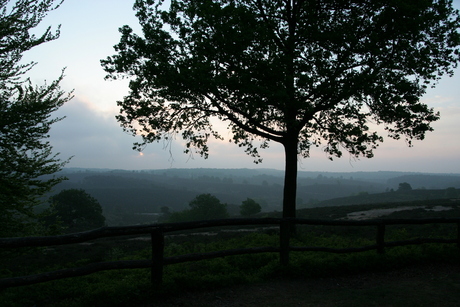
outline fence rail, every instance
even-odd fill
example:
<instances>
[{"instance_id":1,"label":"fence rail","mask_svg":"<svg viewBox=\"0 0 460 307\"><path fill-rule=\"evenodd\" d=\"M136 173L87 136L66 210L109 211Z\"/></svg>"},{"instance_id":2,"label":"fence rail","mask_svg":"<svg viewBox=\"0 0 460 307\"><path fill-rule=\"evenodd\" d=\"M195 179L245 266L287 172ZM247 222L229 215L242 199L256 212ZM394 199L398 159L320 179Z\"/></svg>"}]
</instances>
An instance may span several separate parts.
<instances>
[{"instance_id":1,"label":"fence rail","mask_svg":"<svg viewBox=\"0 0 460 307\"><path fill-rule=\"evenodd\" d=\"M41 247L81 243L100 238L147 234L151 234L152 260L117 261L93 263L82 267L65 269L57 271L43 273L34 275L0 279L0 288L21 286L44 282L58 279L88 275L99 271L127 269L151 268L151 281L156 287L162 283L163 266L185 262L237 255L273 252L280 253L280 260L282 265L289 265L289 251L302 252L312 252L351 253L375 250L379 253L384 253L386 247L390 247L430 243L456 243L460 248L460 218L397 219L380 219L355 221L351 220L332 220L281 218L265 218L261 219L227 219L178 223L172 223L115 227L105 227L85 232L49 237L0 238L0 248ZM280 225L280 240L279 247L257 247L227 250L204 253L190 254L168 257L164 257L164 238L166 233L188 230L232 226L255 226L258 225ZM305 225L344 226L376 226L376 244L367 246L351 248L303 247L290 246L290 230L292 225ZM457 234L455 239L430 238L419 238L410 240L385 242L385 230L387 225L421 225L424 224L457 224Z\"/></svg>"}]
</instances>

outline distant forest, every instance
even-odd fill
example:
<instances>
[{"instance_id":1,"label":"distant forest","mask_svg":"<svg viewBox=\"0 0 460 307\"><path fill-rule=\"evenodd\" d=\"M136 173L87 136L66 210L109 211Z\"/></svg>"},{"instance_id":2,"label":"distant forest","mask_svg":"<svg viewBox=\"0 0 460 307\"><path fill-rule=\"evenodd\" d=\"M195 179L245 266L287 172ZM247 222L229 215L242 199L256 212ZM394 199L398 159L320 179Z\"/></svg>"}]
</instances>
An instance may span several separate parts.
<instances>
[{"instance_id":1,"label":"distant forest","mask_svg":"<svg viewBox=\"0 0 460 307\"><path fill-rule=\"evenodd\" d=\"M56 186L48 197L64 189L82 189L98 200L102 207L109 225L121 225L154 222L161 211L161 207L168 207L171 212L185 210L192 199L200 194L207 193L214 195L223 203L227 204L230 215L238 215L240 203L250 197L260 204L263 212L281 211L284 172L270 169L174 169L130 171L122 170L92 169L66 168L59 175L64 175L69 179ZM317 172L299 172L298 179L297 209L306 208L368 202L368 203L381 202L386 198L395 200L391 193L397 191L399 184L404 182L409 183L413 190L414 197L424 199L435 197L441 197L443 192L435 193L426 190L444 190L448 187L460 189L460 174L431 174L392 172L365 172L343 173ZM386 193L385 198L382 193Z\"/></svg>"}]
</instances>

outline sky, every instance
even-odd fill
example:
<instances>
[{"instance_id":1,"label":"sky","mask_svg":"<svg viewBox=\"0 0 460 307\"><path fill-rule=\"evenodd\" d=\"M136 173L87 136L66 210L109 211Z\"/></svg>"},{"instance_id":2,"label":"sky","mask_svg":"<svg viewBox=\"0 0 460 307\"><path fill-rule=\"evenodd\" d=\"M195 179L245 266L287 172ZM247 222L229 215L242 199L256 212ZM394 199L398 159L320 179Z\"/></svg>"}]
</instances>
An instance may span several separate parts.
<instances>
[{"instance_id":1,"label":"sky","mask_svg":"<svg viewBox=\"0 0 460 307\"><path fill-rule=\"evenodd\" d=\"M54 81L65 67L65 77L61 84L63 91L74 91L74 98L54 113L55 117L67 117L52 126L49 141L62 160L73 157L67 167L122 169L130 170L178 168L262 168L284 169L284 153L281 145L272 142L269 149L261 151L263 162L255 165L252 158L244 153L243 149L227 141L213 141L209 143L210 155L206 160L197 155L190 156L183 153L184 144L179 137L171 144L157 143L149 144L142 153L132 150L132 144L140 140L124 132L115 118L119 111L116 102L128 94L127 81L104 81L105 74L99 61L115 53L113 46L118 43L120 35L117 29L126 24L131 26L137 34L141 32L132 8L133 0L65 0L61 7L51 12L33 32L39 33L51 25L54 29L61 24L60 38L34 48L24 54L23 62L33 61L38 63L28 75L35 84ZM428 132L424 141L415 141L413 147L408 147L404 140L395 141L387 138L374 153L374 157L355 159L344 153L342 158L329 161L321 148L312 150L309 158L299 160L299 171L343 172L394 171L432 173L460 173L460 68L453 77L444 77L434 89L429 89L421 100L441 113L441 119L433 123L434 132ZM460 9L460 0L454 0L454 6ZM224 136L230 135L225 131Z\"/></svg>"}]
</instances>

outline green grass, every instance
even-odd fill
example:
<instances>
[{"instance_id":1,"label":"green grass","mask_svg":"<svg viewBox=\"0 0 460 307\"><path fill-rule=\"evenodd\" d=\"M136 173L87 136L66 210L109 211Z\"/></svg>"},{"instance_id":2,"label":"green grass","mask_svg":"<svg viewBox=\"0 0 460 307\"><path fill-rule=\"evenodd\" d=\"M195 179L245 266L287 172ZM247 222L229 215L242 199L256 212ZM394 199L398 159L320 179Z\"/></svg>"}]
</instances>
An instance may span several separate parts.
<instances>
[{"instance_id":1,"label":"green grass","mask_svg":"<svg viewBox=\"0 0 460 307\"><path fill-rule=\"evenodd\" d=\"M191 291L254 283L273 278L284 277L325 277L357 274L361 272L378 271L401 268L410 265L437 262L458 262L459 251L455 245L425 244L426 245L388 248L386 254L380 255L373 251L349 254L335 254L320 252L291 252L289 267L280 267L277 253L234 256L166 266L164 270L163 286L161 290L152 288L150 281L150 269L120 270L101 272L81 277L71 278L22 287L6 289L0 293L0 299L4 306L31 306L35 304L41 306L120 306L148 301L159 295L171 295L185 290ZM217 240L205 243L196 238L183 242L168 241L165 250L166 256L190 253L199 253L225 249L260 246L278 246L278 236L261 233L254 233L223 240ZM292 245L326 246L339 248L372 244L372 242L365 239L353 239L336 235L328 235L315 236L311 234L301 234L298 239L292 240ZM149 248L120 256L121 251L116 250L116 259L147 259L150 255ZM49 267L59 268L58 264Z\"/></svg>"},{"instance_id":2,"label":"green grass","mask_svg":"<svg viewBox=\"0 0 460 307\"><path fill-rule=\"evenodd\" d=\"M0 303L4 306L121 306L142 304L160 296L173 296L184 291L196 291L240 285L250 285L279 278L321 278L335 276L350 276L368 272L381 272L413 266L435 263L453 263L458 264L460 251L455 244L425 244L423 245L387 248L385 254L378 254L374 251L346 254L336 254L321 252L290 252L290 266L284 267L280 266L278 253L274 253L234 256L165 266L162 289L154 289L150 281L150 270L146 269L105 271L85 276L52 281L34 285L0 290ZM56 247L52 249L32 249L25 252L1 253L0 278L30 274L84 265L88 263L104 261L147 259L151 257L150 243L146 241L132 240L125 238L95 240L93 245L73 245ZM216 236L204 236L166 237L165 257L194 253L201 253L238 248L264 246L278 246L279 238L275 230L245 234L220 233ZM318 246L336 248L358 247L375 244L376 227L301 226L295 239L291 239L291 246ZM456 231L455 226L443 225L388 226L385 241L404 240L419 237L455 237ZM363 306L372 305L372 299L400 290L390 285L379 289L368 289L361 291ZM349 289L343 293L339 291L335 294L337 301L356 290ZM397 213L408 219L408 212ZM315 293L310 293L310 299L315 300ZM346 214L345 208L340 208L341 214ZM433 288L426 293L433 293Z\"/></svg>"}]
</instances>

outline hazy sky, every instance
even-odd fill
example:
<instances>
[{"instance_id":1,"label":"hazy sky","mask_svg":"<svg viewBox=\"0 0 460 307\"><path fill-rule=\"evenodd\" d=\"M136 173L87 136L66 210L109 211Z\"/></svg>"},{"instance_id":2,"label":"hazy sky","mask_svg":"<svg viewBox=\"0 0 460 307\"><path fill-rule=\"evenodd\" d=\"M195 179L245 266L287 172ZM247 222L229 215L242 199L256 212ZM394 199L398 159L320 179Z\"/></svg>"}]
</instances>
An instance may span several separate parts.
<instances>
[{"instance_id":1,"label":"hazy sky","mask_svg":"<svg viewBox=\"0 0 460 307\"><path fill-rule=\"evenodd\" d=\"M211 141L210 146L210 157L206 160L198 156L190 157L182 153L184 148L180 138L168 146L162 143L148 145L142 155L131 149L135 138L123 132L114 117L118 113L117 100L121 100L128 92L127 83L119 81L104 81L105 74L100 65L100 60L114 54L113 46L119 41L118 27L128 24L140 33L138 24L132 9L132 0L66 0L59 9L50 13L37 30L61 24L61 36L58 40L39 46L25 54L24 61L34 61L39 62L29 75L35 84L42 84L44 80L52 81L58 77L62 68L67 67L62 85L63 89L67 91L74 89L75 98L62 107L55 115L67 117L53 126L50 140L55 152L59 152L62 159L74 156L67 167L135 169L184 168L284 168L284 156L283 149L278 143L271 143L270 149L262 151L263 163L257 165L252 162L252 158L244 154L243 149L226 141ZM307 171L353 172L360 171L398 171L452 173L460 173L460 68L455 77L442 79L436 88L428 91L422 100L437 111L441 111L441 119L433 124L435 131L427 134L425 141L416 141L410 149L403 140L395 141L387 138L375 152L375 157L371 159L362 158L357 161L345 154L343 158L329 161L321 149L313 149L310 158L299 161L299 169ZM460 0L455 0L454 5L460 9Z\"/></svg>"}]
</instances>

